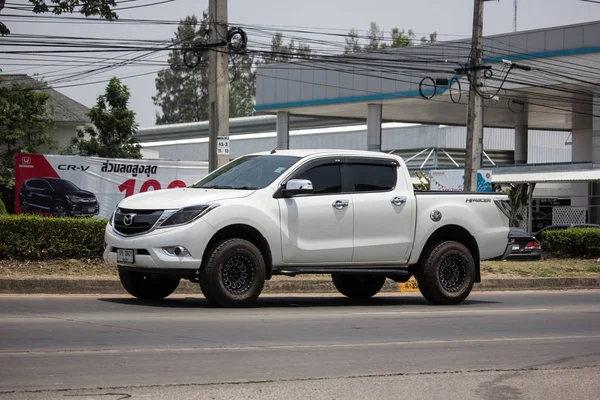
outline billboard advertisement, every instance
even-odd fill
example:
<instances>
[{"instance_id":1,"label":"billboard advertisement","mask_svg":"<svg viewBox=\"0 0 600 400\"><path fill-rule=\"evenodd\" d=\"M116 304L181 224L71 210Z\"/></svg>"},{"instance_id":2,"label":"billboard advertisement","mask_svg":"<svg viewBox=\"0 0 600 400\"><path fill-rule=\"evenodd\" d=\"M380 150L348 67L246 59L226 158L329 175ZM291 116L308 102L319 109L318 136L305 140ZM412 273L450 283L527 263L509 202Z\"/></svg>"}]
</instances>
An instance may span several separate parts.
<instances>
[{"instance_id":1,"label":"billboard advertisement","mask_svg":"<svg viewBox=\"0 0 600 400\"><path fill-rule=\"evenodd\" d=\"M185 187L191 185L208 174L208 162L167 161L154 159L111 159L90 157L32 154L15 154L15 213L34 213L59 216L88 216L109 219L117 205L123 198L146 191Z\"/></svg>"},{"instance_id":2,"label":"billboard advertisement","mask_svg":"<svg viewBox=\"0 0 600 400\"><path fill-rule=\"evenodd\" d=\"M435 191L463 191L464 185L464 170L454 169L456 170L432 170L429 175L430 183L430 190ZM492 192L492 172L489 170L478 170L477 185L477 192Z\"/></svg>"}]
</instances>

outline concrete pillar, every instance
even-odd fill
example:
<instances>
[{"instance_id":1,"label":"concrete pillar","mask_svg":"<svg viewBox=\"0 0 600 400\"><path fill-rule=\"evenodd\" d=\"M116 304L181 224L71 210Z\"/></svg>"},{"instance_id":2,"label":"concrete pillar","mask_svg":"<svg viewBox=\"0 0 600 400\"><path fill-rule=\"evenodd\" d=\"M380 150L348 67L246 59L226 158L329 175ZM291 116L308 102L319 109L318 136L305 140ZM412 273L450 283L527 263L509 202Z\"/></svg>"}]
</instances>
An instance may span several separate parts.
<instances>
[{"instance_id":1,"label":"concrete pillar","mask_svg":"<svg viewBox=\"0 0 600 400\"><path fill-rule=\"evenodd\" d=\"M572 161L592 161L592 108L588 105L581 105L573 110L577 112L572 113ZM580 207L589 207L589 183L571 183L571 206ZM588 221L591 213L588 210Z\"/></svg>"},{"instance_id":2,"label":"concrete pillar","mask_svg":"<svg viewBox=\"0 0 600 400\"><path fill-rule=\"evenodd\" d=\"M368 104L367 123L367 150L372 151L381 151L382 139L382 129L381 125L382 121L382 104Z\"/></svg>"},{"instance_id":3,"label":"concrete pillar","mask_svg":"<svg viewBox=\"0 0 600 400\"><path fill-rule=\"evenodd\" d=\"M600 91L596 91L593 96L592 107L593 112L592 121L592 144L591 146L592 150L591 159L595 168L600 168L600 95ZM589 221L592 223L600 224L600 182L596 181L590 185L591 190L590 207L590 217Z\"/></svg>"},{"instance_id":4,"label":"concrete pillar","mask_svg":"<svg viewBox=\"0 0 600 400\"><path fill-rule=\"evenodd\" d=\"M514 159L514 164L526 164L528 159L528 111L526 107L523 111L515 115L515 136Z\"/></svg>"},{"instance_id":5,"label":"concrete pillar","mask_svg":"<svg viewBox=\"0 0 600 400\"><path fill-rule=\"evenodd\" d=\"M277 134L277 145L276 149L280 150L289 149L289 122L290 116L289 112L279 111L277 114L276 126Z\"/></svg>"}]
</instances>

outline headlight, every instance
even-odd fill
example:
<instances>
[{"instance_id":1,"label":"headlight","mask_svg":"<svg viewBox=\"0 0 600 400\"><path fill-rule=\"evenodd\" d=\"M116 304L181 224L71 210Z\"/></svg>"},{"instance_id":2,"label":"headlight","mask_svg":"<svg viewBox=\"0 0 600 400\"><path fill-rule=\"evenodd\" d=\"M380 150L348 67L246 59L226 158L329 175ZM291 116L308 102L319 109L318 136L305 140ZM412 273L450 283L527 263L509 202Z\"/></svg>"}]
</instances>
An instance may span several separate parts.
<instances>
[{"instance_id":1,"label":"headlight","mask_svg":"<svg viewBox=\"0 0 600 400\"><path fill-rule=\"evenodd\" d=\"M69 195L65 196L67 197L69 201L76 203L80 202L81 198L77 196Z\"/></svg>"},{"instance_id":2,"label":"headlight","mask_svg":"<svg viewBox=\"0 0 600 400\"><path fill-rule=\"evenodd\" d=\"M217 207L219 204L212 204L210 205L202 205L187 207L181 209L176 211L169 216L161 223L159 227L163 228L186 224L191 222L197 219L212 209Z\"/></svg>"},{"instance_id":3,"label":"headlight","mask_svg":"<svg viewBox=\"0 0 600 400\"><path fill-rule=\"evenodd\" d=\"M114 218L116 213L118 209L118 206L113 212L110 217L108 223L109 225L113 225Z\"/></svg>"}]
</instances>

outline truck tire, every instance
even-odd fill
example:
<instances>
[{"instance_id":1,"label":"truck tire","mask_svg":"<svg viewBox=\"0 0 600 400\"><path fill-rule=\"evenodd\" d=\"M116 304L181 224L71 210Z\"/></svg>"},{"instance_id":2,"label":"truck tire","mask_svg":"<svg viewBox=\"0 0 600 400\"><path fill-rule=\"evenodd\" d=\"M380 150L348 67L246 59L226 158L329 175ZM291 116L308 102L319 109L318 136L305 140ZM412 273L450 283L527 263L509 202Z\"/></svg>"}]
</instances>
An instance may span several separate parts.
<instances>
[{"instance_id":1,"label":"truck tire","mask_svg":"<svg viewBox=\"0 0 600 400\"><path fill-rule=\"evenodd\" d=\"M429 251L425 261L417 273L417 277L419 289L425 299L434 304L439 305L453 305L458 304L467 298L471 291L475 280L475 263L471 254L467 248L460 243L453 241L445 241L429 247Z\"/></svg>"},{"instance_id":2,"label":"truck tire","mask_svg":"<svg viewBox=\"0 0 600 400\"><path fill-rule=\"evenodd\" d=\"M252 305L263 290L265 280L266 270L263 256L256 246L244 239L235 238L222 241L218 244L208 253L206 262L200 270L200 287L206 299L213 305L224 307L244 307Z\"/></svg>"},{"instance_id":3,"label":"truck tire","mask_svg":"<svg viewBox=\"0 0 600 400\"><path fill-rule=\"evenodd\" d=\"M119 270L119 277L122 285L128 293L137 298L144 300L161 300L173 293L178 286L180 281L180 279L159 275L145 273L132 271Z\"/></svg>"},{"instance_id":4,"label":"truck tire","mask_svg":"<svg viewBox=\"0 0 600 400\"><path fill-rule=\"evenodd\" d=\"M337 290L342 294L353 299L367 299L377 294L381 289L385 283L386 277L382 275L350 274L334 273L332 276L332 280Z\"/></svg>"}]
</instances>

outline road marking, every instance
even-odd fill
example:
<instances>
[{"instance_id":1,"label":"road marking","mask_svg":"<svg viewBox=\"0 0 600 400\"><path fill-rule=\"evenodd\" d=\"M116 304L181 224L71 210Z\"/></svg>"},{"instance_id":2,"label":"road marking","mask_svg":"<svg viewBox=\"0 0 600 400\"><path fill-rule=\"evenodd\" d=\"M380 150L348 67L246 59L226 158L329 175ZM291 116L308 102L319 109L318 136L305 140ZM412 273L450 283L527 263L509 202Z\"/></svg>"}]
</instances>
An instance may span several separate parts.
<instances>
[{"instance_id":1,"label":"road marking","mask_svg":"<svg viewBox=\"0 0 600 400\"><path fill-rule=\"evenodd\" d=\"M477 344L511 342L554 341L588 340L593 339L600 339L600 335L569 335L565 336L540 336L523 338L523 337L488 338L454 339L444 340L440 339L428 340L412 340L368 343L360 342L339 344L339 343L299 345L270 345L207 347L149 348L141 348L129 349L125 348L113 349L36 350L28 351L0 351L0 357L28 356L79 355L106 355L147 354L195 352L242 351L283 350L334 349L357 348L366 348L400 346L405 346L447 344Z\"/></svg>"},{"instance_id":2,"label":"road marking","mask_svg":"<svg viewBox=\"0 0 600 400\"><path fill-rule=\"evenodd\" d=\"M441 314L445 315L452 314L466 314L483 313L487 314L492 313L512 313L535 312L544 312L551 311L553 312L560 311L560 309L538 308L534 309L507 309L491 310L487 309L469 310L451 310L429 311L380 311L358 312L351 313L351 315L405 315L424 314L422 315ZM594 308L594 310L599 310L600 308Z\"/></svg>"}]
</instances>

